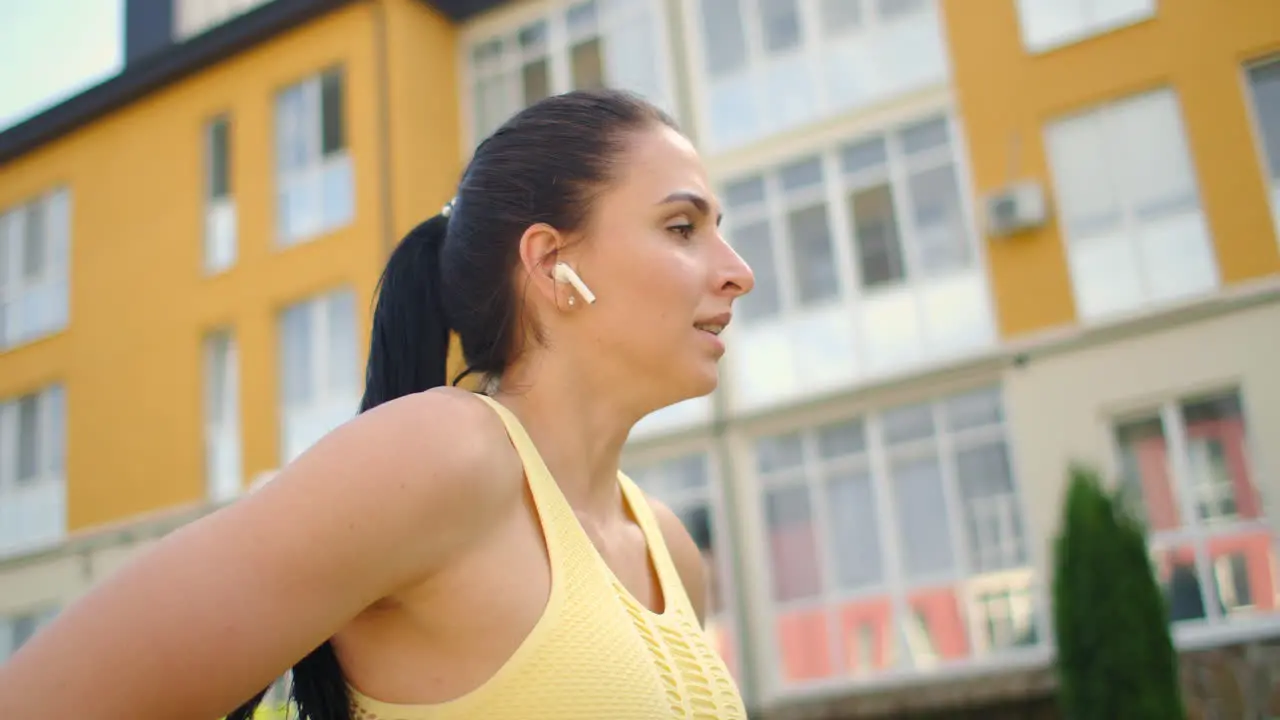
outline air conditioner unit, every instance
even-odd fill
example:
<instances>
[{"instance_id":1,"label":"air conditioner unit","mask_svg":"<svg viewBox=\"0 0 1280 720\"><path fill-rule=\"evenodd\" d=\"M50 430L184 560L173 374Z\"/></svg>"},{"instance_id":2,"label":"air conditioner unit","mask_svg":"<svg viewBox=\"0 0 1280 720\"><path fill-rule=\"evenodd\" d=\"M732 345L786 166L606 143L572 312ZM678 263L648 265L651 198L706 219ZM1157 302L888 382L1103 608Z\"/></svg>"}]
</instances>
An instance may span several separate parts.
<instances>
[{"instance_id":1,"label":"air conditioner unit","mask_svg":"<svg viewBox=\"0 0 1280 720\"><path fill-rule=\"evenodd\" d=\"M1048 211L1044 190L1038 181L1021 181L1006 186L988 195L984 201L986 233L992 237L1006 237L1043 226L1047 220Z\"/></svg>"}]
</instances>

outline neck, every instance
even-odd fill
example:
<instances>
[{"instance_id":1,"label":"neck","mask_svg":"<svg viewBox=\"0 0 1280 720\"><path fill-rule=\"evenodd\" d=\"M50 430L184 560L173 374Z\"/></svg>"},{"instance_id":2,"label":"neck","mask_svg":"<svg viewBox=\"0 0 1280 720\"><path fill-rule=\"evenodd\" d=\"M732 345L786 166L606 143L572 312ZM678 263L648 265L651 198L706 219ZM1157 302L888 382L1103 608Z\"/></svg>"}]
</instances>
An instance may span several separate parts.
<instances>
[{"instance_id":1,"label":"neck","mask_svg":"<svg viewBox=\"0 0 1280 720\"><path fill-rule=\"evenodd\" d=\"M513 366L502 377L495 398L517 415L535 444L565 497L576 512L604 519L623 510L617 476L623 447L632 428L646 413L618 391L627 384L594 377L565 359L562 353L553 360L547 357L532 357Z\"/></svg>"}]
</instances>

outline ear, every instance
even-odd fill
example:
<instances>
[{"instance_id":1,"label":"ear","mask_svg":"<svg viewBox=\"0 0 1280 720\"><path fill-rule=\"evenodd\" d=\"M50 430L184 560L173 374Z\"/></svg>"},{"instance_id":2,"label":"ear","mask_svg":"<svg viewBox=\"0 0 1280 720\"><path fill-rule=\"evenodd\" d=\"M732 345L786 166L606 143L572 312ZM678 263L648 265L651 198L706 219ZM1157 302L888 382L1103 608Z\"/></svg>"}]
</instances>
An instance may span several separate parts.
<instances>
[{"instance_id":1,"label":"ear","mask_svg":"<svg viewBox=\"0 0 1280 720\"><path fill-rule=\"evenodd\" d=\"M521 265L527 277L530 290L537 293L547 302L557 305L562 305L565 299L559 296L564 292L554 278L553 270L561 249L565 246L565 238L558 230L544 223L538 223L527 228L520 240L519 248Z\"/></svg>"}]
</instances>

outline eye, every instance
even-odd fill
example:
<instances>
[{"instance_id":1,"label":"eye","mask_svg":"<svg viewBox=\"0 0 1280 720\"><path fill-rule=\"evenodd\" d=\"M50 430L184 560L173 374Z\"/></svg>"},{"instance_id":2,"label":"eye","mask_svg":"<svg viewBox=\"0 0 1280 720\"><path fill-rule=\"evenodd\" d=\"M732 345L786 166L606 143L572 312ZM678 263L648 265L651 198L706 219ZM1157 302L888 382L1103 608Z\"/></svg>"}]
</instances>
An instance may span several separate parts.
<instances>
[{"instance_id":1,"label":"eye","mask_svg":"<svg viewBox=\"0 0 1280 720\"><path fill-rule=\"evenodd\" d=\"M695 231L694 225L690 223L681 223L683 224L672 225L667 227L667 230L676 233L686 240L691 238Z\"/></svg>"}]
</instances>

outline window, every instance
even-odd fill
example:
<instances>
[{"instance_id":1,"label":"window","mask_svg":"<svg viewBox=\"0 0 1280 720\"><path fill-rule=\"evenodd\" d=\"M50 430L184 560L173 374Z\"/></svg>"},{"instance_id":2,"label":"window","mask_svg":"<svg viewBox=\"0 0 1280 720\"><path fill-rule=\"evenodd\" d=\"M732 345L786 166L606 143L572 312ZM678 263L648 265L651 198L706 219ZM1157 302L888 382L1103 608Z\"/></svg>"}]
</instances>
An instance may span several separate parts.
<instances>
[{"instance_id":1,"label":"window","mask_svg":"<svg viewBox=\"0 0 1280 720\"><path fill-rule=\"evenodd\" d=\"M69 191L58 189L0 213L0 352L64 330L68 323L69 295Z\"/></svg>"},{"instance_id":2,"label":"window","mask_svg":"<svg viewBox=\"0 0 1280 720\"><path fill-rule=\"evenodd\" d=\"M206 273L215 274L230 268L235 262L237 251L237 217L236 206L231 190L230 120L225 116L218 116L205 125L206 171L205 225L204 234L204 265Z\"/></svg>"},{"instance_id":3,"label":"window","mask_svg":"<svg viewBox=\"0 0 1280 720\"><path fill-rule=\"evenodd\" d=\"M1173 620L1215 623L1244 613L1276 613L1275 536L1266 518L1255 480L1240 392L1232 389L1180 399L1119 419L1115 425L1122 494L1146 523L1157 569L1167 591Z\"/></svg>"},{"instance_id":4,"label":"window","mask_svg":"<svg viewBox=\"0 0 1280 720\"><path fill-rule=\"evenodd\" d=\"M280 377L282 416L282 462L290 462L324 435L355 415L358 408L362 378L358 367L355 301L354 293L347 288L289 306L280 316Z\"/></svg>"},{"instance_id":5,"label":"window","mask_svg":"<svg viewBox=\"0 0 1280 720\"><path fill-rule=\"evenodd\" d=\"M1201 207L1176 95L1171 90L1160 90L1129 98L1049 125L1047 143L1061 225L1065 235L1077 310L1083 320L1095 320L1208 292L1218 284L1216 260Z\"/></svg>"},{"instance_id":6,"label":"window","mask_svg":"<svg viewBox=\"0 0 1280 720\"><path fill-rule=\"evenodd\" d=\"M1014 587L1026 589L1030 578L1027 531L1009 461L1001 398L998 388L981 388L934 401L893 408L886 411L756 440L754 450L761 488L770 575L784 680L793 683L840 675L886 671L897 663L921 668L971 657L976 652L997 652L1021 643L986 643L970 636L965 624L988 600L969 589L972 582L990 583L1014 573L1028 580ZM1031 606L1015 605L1001 622L1021 628L1031 620Z\"/></svg>"},{"instance_id":7,"label":"window","mask_svg":"<svg viewBox=\"0 0 1280 720\"><path fill-rule=\"evenodd\" d=\"M1248 80L1253 97L1257 127L1264 156L1272 207L1278 235L1280 235L1280 60L1273 60L1248 69Z\"/></svg>"},{"instance_id":8,"label":"window","mask_svg":"<svg viewBox=\"0 0 1280 720\"><path fill-rule=\"evenodd\" d=\"M0 665L9 658L39 630L53 620L59 611L55 606L34 611L6 616L0 616Z\"/></svg>"},{"instance_id":9,"label":"window","mask_svg":"<svg viewBox=\"0 0 1280 720\"><path fill-rule=\"evenodd\" d=\"M209 499L215 502L230 500L239 494L242 486L242 472L240 428L238 354L235 338L230 330L218 330L207 335L204 342L205 366L205 436L206 488Z\"/></svg>"},{"instance_id":10,"label":"window","mask_svg":"<svg viewBox=\"0 0 1280 720\"><path fill-rule=\"evenodd\" d=\"M945 117L930 117L876 135L855 138L821 152L801 156L773 168L728 180L722 187L729 240L755 271L756 288L738 302L741 333L755 352L733 359L732 401L739 406L764 405L802 392L840 386L988 344L994 338L987 292L962 195L949 124Z\"/></svg>"},{"instance_id":11,"label":"window","mask_svg":"<svg viewBox=\"0 0 1280 720\"><path fill-rule=\"evenodd\" d=\"M349 224L354 216L353 169L347 148L344 112L344 75L341 68L334 68L283 90L276 98L276 123L278 202L278 236L282 245L292 245Z\"/></svg>"},{"instance_id":12,"label":"window","mask_svg":"<svg viewBox=\"0 0 1280 720\"><path fill-rule=\"evenodd\" d=\"M180 42L220 25L260 5L266 4L270 0L173 0L173 32L175 40Z\"/></svg>"},{"instance_id":13,"label":"window","mask_svg":"<svg viewBox=\"0 0 1280 720\"><path fill-rule=\"evenodd\" d=\"M1052 49L1098 35L1153 17L1156 12L1156 0L1017 0L1023 42L1028 51L1039 52Z\"/></svg>"},{"instance_id":14,"label":"window","mask_svg":"<svg viewBox=\"0 0 1280 720\"><path fill-rule=\"evenodd\" d=\"M34 392L0 401L0 557L56 542L65 534L65 490L66 412L64 392L61 385L51 385Z\"/></svg>"},{"instance_id":15,"label":"window","mask_svg":"<svg viewBox=\"0 0 1280 720\"><path fill-rule=\"evenodd\" d=\"M517 111L545 97L577 89L616 87L634 91L670 111L674 109L667 78L665 20L661 0L589 0L574 2L556 1L548 14L516 28L483 37L470 45L470 84L472 92L472 114L473 142L478 144Z\"/></svg>"},{"instance_id":16,"label":"window","mask_svg":"<svg viewBox=\"0 0 1280 720\"><path fill-rule=\"evenodd\" d=\"M632 468L626 472L639 487L671 508L681 520L701 552L709 570L709 594L706 617L707 630L727 664L736 671L734 638L733 593L729 570L729 554L721 552L726 535L718 520L722 501L717 480L713 479L711 456L705 452L695 452Z\"/></svg>"},{"instance_id":17,"label":"window","mask_svg":"<svg viewBox=\"0 0 1280 720\"><path fill-rule=\"evenodd\" d=\"M759 139L946 80L948 63L935 0L698 0L690 5L701 34L701 70L706 83L699 136L713 153L734 148Z\"/></svg>"}]
</instances>

